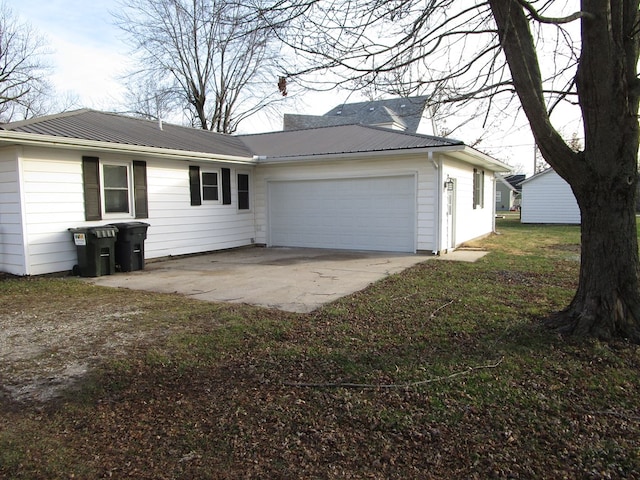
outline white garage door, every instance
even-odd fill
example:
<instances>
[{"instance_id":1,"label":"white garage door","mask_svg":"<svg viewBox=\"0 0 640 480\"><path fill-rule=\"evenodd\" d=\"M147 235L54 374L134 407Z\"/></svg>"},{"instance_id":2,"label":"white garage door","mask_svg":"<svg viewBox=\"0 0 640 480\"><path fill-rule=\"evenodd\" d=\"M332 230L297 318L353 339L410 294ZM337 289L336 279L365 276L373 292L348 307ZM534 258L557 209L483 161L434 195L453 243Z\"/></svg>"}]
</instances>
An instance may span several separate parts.
<instances>
[{"instance_id":1,"label":"white garage door","mask_svg":"<svg viewBox=\"0 0 640 480\"><path fill-rule=\"evenodd\" d=\"M269 244L273 246L286 246L343 249L415 252L415 180L413 176L384 177L295 181L277 181L269 183Z\"/></svg>"}]
</instances>

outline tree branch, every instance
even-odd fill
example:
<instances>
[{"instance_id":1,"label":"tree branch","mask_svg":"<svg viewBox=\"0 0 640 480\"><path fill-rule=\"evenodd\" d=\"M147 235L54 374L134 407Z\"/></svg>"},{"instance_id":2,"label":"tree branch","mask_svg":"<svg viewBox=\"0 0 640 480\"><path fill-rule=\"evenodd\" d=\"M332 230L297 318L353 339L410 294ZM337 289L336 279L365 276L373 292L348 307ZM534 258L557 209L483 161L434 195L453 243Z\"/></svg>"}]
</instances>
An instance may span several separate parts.
<instances>
[{"instance_id":1,"label":"tree branch","mask_svg":"<svg viewBox=\"0 0 640 480\"><path fill-rule=\"evenodd\" d=\"M525 0L517 0L519 4L529 12L533 19L541 23L552 24L564 24L572 22L581 18L587 18L591 19L595 18L594 15L588 12L579 11L565 17L544 17L533 7L529 1Z\"/></svg>"},{"instance_id":2,"label":"tree branch","mask_svg":"<svg viewBox=\"0 0 640 480\"><path fill-rule=\"evenodd\" d=\"M375 384L353 383L333 383L329 382L325 383L310 383L284 382L282 385L299 388L343 388L373 390L405 389L413 388L427 384L447 380L471 373L478 370L497 368L502 362L505 357L501 357L498 361L490 364L470 367L450 375L434 377L420 381L401 384Z\"/></svg>"}]
</instances>

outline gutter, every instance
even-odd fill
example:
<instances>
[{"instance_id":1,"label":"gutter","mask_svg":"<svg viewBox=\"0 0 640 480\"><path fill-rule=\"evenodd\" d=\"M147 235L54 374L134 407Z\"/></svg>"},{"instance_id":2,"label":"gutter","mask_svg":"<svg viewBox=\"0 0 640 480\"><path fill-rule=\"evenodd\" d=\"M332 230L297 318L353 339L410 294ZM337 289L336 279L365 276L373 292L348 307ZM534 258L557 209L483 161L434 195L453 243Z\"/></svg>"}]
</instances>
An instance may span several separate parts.
<instances>
[{"instance_id":1,"label":"gutter","mask_svg":"<svg viewBox=\"0 0 640 480\"><path fill-rule=\"evenodd\" d=\"M397 155L419 155L424 154L431 155L435 152L450 153L459 155L453 155L469 163L499 172L503 171L507 172L511 170L511 167L485 154L465 145L461 145L405 148L389 150L326 153L318 154L296 155L285 157L275 157L259 155L254 156L259 165L284 164L298 162L307 162L352 159L367 159Z\"/></svg>"},{"instance_id":2,"label":"gutter","mask_svg":"<svg viewBox=\"0 0 640 480\"><path fill-rule=\"evenodd\" d=\"M200 152L134 145L81 139L10 131L0 131L0 143L8 143L28 146L62 148L76 150L88 150L100 152L119 153L124 153L142 157L151 157L182 160L219 161L230 163L249 165L256 165L257 161L253 158Z\"/></svg>"}]
</instances>

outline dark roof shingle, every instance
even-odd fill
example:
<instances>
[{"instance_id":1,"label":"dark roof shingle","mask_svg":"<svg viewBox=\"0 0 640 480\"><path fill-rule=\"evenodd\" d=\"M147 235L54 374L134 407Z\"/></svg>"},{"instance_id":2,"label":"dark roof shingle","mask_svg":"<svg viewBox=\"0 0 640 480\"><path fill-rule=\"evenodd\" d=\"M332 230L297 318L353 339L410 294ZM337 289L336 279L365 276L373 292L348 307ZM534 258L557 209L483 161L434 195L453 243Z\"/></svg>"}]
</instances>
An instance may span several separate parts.
<instances>
[{"instance_id":1,"label":"dark roof shingle","mask_svg":"<svg viewBox=\"0 0 640 480\"><path fill-rule=\"evenodd\" d=\"M370 125L380 125L394 123L401 125L406 133L416 133L425 110L429 97L424 95L419 97L398 98L342 104L335 107L322 116L289 114L284 114L284 130L290 130L328 126L355 124Z\"/></svg>"}]
</instances>

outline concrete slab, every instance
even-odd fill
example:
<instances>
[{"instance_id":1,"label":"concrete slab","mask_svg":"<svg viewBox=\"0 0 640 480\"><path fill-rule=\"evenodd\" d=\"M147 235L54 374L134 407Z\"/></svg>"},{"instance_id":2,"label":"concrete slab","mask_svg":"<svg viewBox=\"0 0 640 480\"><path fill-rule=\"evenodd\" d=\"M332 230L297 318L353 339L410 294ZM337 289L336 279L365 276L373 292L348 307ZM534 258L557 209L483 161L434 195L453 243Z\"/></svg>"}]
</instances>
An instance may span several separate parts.
<instances>
[{"instance_id":1,"label":"concrete slab","mask_svg":"<svg viewBox=\"0 0 640 480\"><path fill-rule=\"evenodd\" d=\"M488 252L483 250L462 248L437 256L431 258L439 260L457 261L466 262L475 262L485 256Z\"/></svg>"},{"instance_id":2,"label":"concrete slab","mask_svg":"<svg viewBox=\"0 0 640 480\"><path fill-rule=\"evenodd\" d=\"M329 302L359 290L378 280L434 257L423 255L288 248L242 248L203 255L180 257L167 260L147 262L145 270L91 278L86 280L96 285L181 294L205 301L213 301L243 303L301 313L310 312Z\"/></svg>"}]
</instances>

